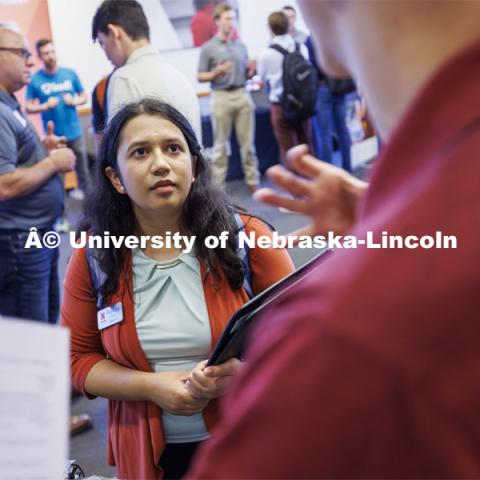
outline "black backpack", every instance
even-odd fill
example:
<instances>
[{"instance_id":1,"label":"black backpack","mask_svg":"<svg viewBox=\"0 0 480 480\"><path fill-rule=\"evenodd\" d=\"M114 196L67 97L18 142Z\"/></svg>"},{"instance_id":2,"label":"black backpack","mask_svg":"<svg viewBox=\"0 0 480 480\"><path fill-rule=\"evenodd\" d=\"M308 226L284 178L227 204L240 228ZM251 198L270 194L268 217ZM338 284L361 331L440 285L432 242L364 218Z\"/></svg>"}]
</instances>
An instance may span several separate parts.
<instances>
[{"instance_id":1,"label":"black backpack","mask_svg":"<svg viewBox=\"0 0 480 480\"><path fill-rule=\"evenodd\" d=\"M292 123L299 123L309 118L315 114L317 87L317 75L313 65L306 60L300 52L299 44L296 42L294 52L290 52L276 44L269 46L283 55L283 71L282 75L283 93L280 102L285 119Z\"/></svg>"}]
</instances>

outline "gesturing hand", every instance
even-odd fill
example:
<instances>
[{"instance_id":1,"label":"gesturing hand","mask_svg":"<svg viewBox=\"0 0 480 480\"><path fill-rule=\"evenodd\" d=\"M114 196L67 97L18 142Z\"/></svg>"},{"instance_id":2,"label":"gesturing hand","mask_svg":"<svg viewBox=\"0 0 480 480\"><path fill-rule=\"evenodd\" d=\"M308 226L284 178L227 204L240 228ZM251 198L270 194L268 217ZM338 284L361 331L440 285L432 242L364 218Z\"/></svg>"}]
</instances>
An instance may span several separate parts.
<instances>
[{"instance_id":1,"label":"gesturing hand","mask_svg":"<svg viewBox=\"0 0 480 480\"><path fill-rule=\"evenodd\" d=\"M46 104L47 104L47 108L50 109L54 108L58 105L60 101L58 97L52 96L48 98Z\"/></svg>"},{"instance_id":2,"label":"gesturing hand","mask_svg":"<svg viewBox=\"0 0 480 480\"><path fill-rule=\"evenodd\" d=\"M46 148L49 152L54 149L62 148L67 147L67 138L63 136L59 136L55 135L54 130L54 122L50 120L47 124L47 132L45 137L44 142Z\"/></svg>"},{"instance_id":3,"label":"gesturing hand","mask_svg":"<svg viewBox=\"0 0 480 480\"><path fill-rule=\"evenodd\" d=\"M242 367L243 363L235 357L222 364L214 366L206 367L207 361L200 362L192 371L188 377L187 388L193 397L212 399L222 395L224 391L231 379Z\"/></svg>"},{"instance_id":4,"label":"gesturing hand","mask_svg":"<svg viewBox=\"0 0 480 480\"><path fill-rule=\"evenodd\" d=\"M321 161L310 155L306 145L300 145L288 150L287 159L289 170L279 165L270 168L267 172L268 177L277 185L292 195L286 196L264 187L254 194L254 198L265 203L278 207L283 207L295 212L309 216L313 222L309 225L287 235L325 235L330 231L340 235L350 230L356 220L356 209L358 201L369 185L339 168Z\"/></svg>"},{"instance_id":5,"label":"gesturing hand","mask_svg":"<svg viewBox=\"0 0 480 480\"><path fill-rule=\"evenodd\" d=\"M75 168L76 160L75 154L71 149L67 148L61 148L59 149L54 149L49 152L49 157L51 161L52 161L56 171L60 173L65 173L71 171Z\"/></svg>"},{"instance_id":6,"label":"gesturing hand","mask_svg":"<svg viewBox=\"0 0 480 480\"><path fill-rule=\"evenodd\" d=\"M150 389L149 400L155 403L163 409L175 415L190 416L200 412L207 406L209 400L204 398L194 398L187 388L186 383L188 378L189 372L181 372L176 371L172 372L162 372L153 374L150 381Z\"/></svg>"},{"instance_id":7,"label":"gesturing hand","mask_svg":"<svg viewBox=\"0 0 480 480\"><path fill-rule=\"evenodd\" d=\"M63 95L63 98L66 105L71 106L75 106L74 103L74 98L72 94L68 93L67 93Z\"/></svg>"},{"instance_id":8,"label":"gesturing hand","mask_svg":"<svg viewBox=\"0 0 480 480\"><path fill-rule=\"evenodd\" d=\"M256 71L257 65L257 64L256 60L252 59L248 59L246 62L247 74L247 78L250 78L254 76Z\"/></svg>"},{"instance_id":9,"label":"gesturing hand","mask_svg":"<svg viewBox=\"0 0 480 480\"><path fill-rule=\"evenodd\" d=\"M230 73L232 69L232 65L233 65L231 61L226 61L219 64L215 67L215 70L216 76L222 76Z\"/></svg>"}]
</instances>

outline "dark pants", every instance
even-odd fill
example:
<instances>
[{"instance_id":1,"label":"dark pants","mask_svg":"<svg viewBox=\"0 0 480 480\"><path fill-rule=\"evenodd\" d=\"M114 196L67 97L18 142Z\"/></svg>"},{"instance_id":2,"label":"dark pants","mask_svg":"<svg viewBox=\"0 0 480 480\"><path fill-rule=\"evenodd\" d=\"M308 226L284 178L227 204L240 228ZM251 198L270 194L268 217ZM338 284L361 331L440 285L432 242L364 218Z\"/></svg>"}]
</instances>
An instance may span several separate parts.
<instances>
[{"instance_id":1,"label":"dark pants","mask_svg":"<svg viewBox=\"0 0 480 480\"><path fill-rule=\"evenodd\" d=\"M76 157L76 167L75 167L79 183L79 189L85 190L89 182L88 163L86 148L83 136L76 139L67 142L68 147L72 149Z\"/></svg>"},{"instance_id":2,"label":"dark pants","mask_svg":"<svg viewBox=\"0 0 480 480\"><path fill-rule=\"evenodd\" d=\"M197 449L202 442L191 442L193 443L171 444L167 444L160 460L160 464L164 471L164 479L169 480L180 479L187 473L194 455Z\"/></svg>"},{"instance_id":3,"label":"dark pants","mask_svg":"<svg viewBox=\"0 0 480 480\"><path fill-rule=\"evenodd\" d=\"M326 83L319 86L317 93L317 113L312 122L316 146L315 152L318 157L325 162L332 163L333 143L332 132L335 133L338 139L342 160L342 166L346 171L351 172L351 137L346 122L346 95L333 95Z\"/></svg>"},{"instance_id":4,"label":"dark pants","mask_svg":"<svg viewBox=\"0 0 480 480\"><path fill-rule=\"evenodd\" d=\"M293 147L300 144L307 144L311 148L310 123L308 120L297 124L293 124L285 120L280 104L272 103L271 106L271 120L273 131L279 147L281 159L281 162L286 166L286 152Z\"/></svg>"},{"instance_id":5,"label":"dark pants","mask_svg":"<svg viewBox=\"0 0 480 480\"><path fill-rule=\"evenodd\" d=\"M58 248L24 248L29 232L8 232L0 230L0 315L11 316L55 324L58 320L60 307L59 285L57 268L58 262Z\"/></svg>"}]
</instances>

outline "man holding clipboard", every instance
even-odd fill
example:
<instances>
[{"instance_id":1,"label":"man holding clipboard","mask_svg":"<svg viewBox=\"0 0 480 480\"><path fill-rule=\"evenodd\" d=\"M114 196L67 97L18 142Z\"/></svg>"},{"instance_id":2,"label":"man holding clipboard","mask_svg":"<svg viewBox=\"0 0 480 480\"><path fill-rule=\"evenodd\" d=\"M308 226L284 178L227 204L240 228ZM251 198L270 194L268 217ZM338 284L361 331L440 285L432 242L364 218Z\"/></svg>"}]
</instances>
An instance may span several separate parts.
<instances>
[{"instance_id":1,"label":"man holding clipboard","mask_svg":"<svg viewBox=\"0 0 480 480\"><path fill-rule=\"evenodd\" d=\"M361 2L351 1L322 2L298 0L304 17L309 20L324 69L333 76L353 75L361 85L385 147L374 168L372 179L357 208L349 187L333 169L318 163L301 148L295 152L292 167L300 176L277 169L272 176L294 196L284 200L272 193L262 193L263 199L293 210L312 213L316 225L344 211L337 219L357 237L389 231L403 237L429 235L438 231L458 238L457 248L367 249L337 250L329 261L298 288L292 288L260 318L249 346L247 366L231 385L223 406L224 421L201 451L187 478L480 478L480 408L480 356L478 326L480 270L479 229L480 201L478 152L480 148L480 116L478 112L480 64L479 2L446 1Z\"/></svg>"}]
</instances>

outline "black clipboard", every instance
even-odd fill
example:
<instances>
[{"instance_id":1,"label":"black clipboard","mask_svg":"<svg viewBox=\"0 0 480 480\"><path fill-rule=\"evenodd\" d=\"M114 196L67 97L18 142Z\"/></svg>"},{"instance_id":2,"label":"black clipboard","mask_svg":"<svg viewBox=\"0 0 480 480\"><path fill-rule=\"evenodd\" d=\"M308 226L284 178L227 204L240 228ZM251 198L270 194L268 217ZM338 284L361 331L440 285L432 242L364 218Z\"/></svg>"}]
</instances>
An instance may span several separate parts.
<instances>
[{"instance_id":1,"label":"black clipboard","mask_svg":"<svg viewBox=\"0 0 480 480\"><path fill-rule=\"evenodd\" d=\"M221 336L210 355L206 366L221 364L233 357L241 358L245 347L248 332L255 317L266 307L288 290L304 280L320 267L328 256L331 250L324 250L293 272L284 278L280 280L253 298L233 314L224 329Z\"/></svg>"}]
</instances>

